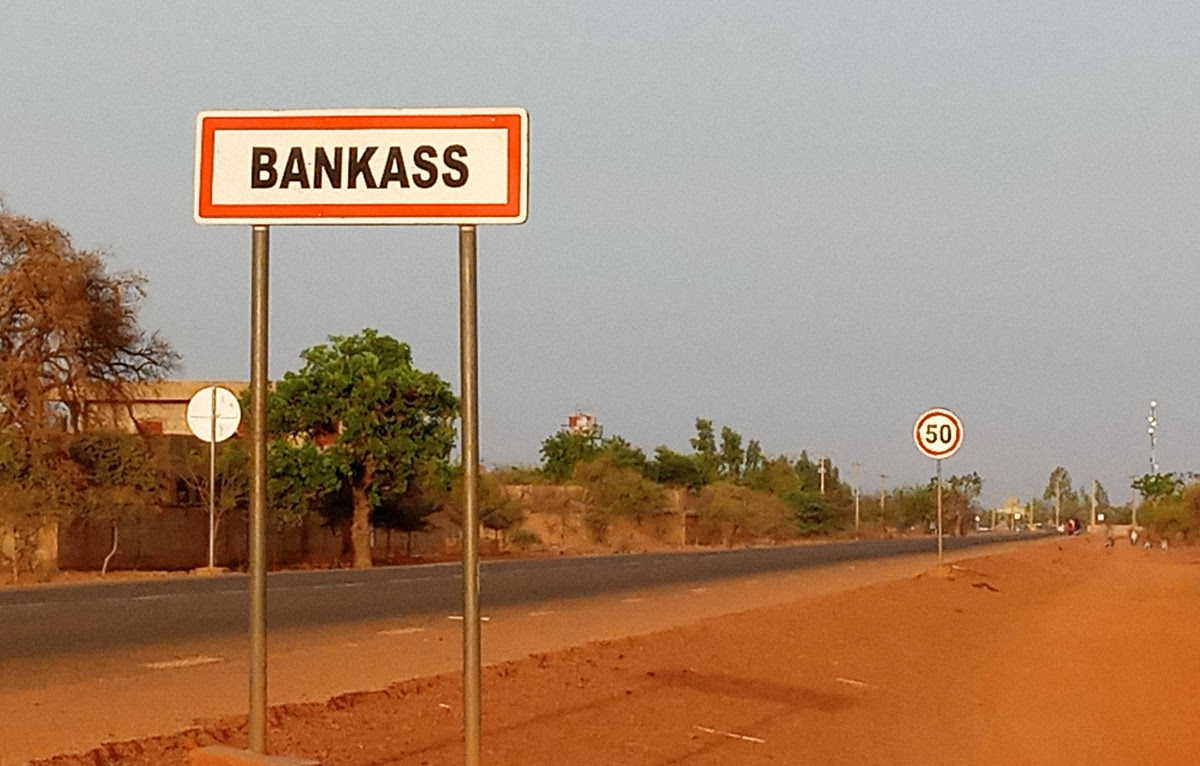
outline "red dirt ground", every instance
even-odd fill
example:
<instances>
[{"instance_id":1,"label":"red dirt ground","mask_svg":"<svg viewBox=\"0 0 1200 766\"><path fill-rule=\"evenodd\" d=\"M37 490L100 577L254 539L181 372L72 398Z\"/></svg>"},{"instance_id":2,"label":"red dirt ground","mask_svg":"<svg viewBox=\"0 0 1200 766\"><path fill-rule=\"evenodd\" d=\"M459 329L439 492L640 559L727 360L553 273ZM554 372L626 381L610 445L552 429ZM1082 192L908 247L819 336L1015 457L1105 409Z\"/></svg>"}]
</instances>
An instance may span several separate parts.
<instances>
[{"instance_id":1,"label":"red dirt ground","mask_svg":"<svg viewBox=\"0 0 1200 766\"><path fill-rule=\"evenodd\" d=\"M1200 554L1194 550L1146 551L1121 543L1113 550L1093 536L1036 544L898 581L798 603L758 609L645 636L588 645L485 668L483 762L493 766L646 764L956 764L1200 764L1200 709L1196 704L1200 673ZM409 766L462 763L460 679L450 675L402 682L381 691L346 694L322 704L282 705L270 710L270 752L319 758L325 766ZM244 717L211 722L178 735L105 745L86 754L51 758L39 764L165 766L186 764L188 749L213 742L245 746Z\"/></svg>"}]
</instances>

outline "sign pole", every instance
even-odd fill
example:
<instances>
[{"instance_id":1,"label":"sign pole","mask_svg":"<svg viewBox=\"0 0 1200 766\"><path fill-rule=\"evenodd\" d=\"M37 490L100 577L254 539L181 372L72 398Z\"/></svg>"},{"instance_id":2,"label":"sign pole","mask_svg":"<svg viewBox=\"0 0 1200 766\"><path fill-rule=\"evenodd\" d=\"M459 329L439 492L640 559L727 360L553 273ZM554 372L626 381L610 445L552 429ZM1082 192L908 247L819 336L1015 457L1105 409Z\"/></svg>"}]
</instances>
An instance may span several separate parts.
<instances>
[{"instance_id":1,"label":"sign pole","mask_svg":"<svg viewBox=\"0 0 1200 766\"><path fill-rule=\"evenodd\" d=\"M213 385L211 401L211 433L209 461L209 541L208 567L211 572L215 566L215 474L215 468L217 433L217 387Z\"/></svg>"},{"instance_id":2,"label":"sign pole","mask_svg":"<svg viewBox=\"0 0 1200 766\"><path fill-rule=\"evenodd\" d=\"M942 483L942 460L937 458L936 462L937 490L937 542L938 564L939 568L943 563L943 538Z\"/></svg>"},{"instance_id":3,"label":"sign pole","mask_svg":"<svg viewBox=\"0 0 1200 766\"><path fill-rule=\"evenodd\" d=\"M267 478L268 317L269 226L255 225L252 229L252 326L251 330L252 450L252 478L249 539L250 667L249 681L250 689L249 739L250 751L266 754L266 627L266 520L268 504Z\"/></svg>"},{"instance_id":4,"label":"sign pole","mask_svg":"<svg viewBox=\"0 0 1200 766\"><path fill-rule=\"evenodd\" d=\"M477 501L478 485L478 380L476 242L476 226L462 224L459 229L460 278L460 317L462 458L464 490L462 565L463 601L463 668L464 763L468 766L479 766L481 752L481 626L479 602L479 561L478 538L479 517Z\"/></svg>"}]
</instances>

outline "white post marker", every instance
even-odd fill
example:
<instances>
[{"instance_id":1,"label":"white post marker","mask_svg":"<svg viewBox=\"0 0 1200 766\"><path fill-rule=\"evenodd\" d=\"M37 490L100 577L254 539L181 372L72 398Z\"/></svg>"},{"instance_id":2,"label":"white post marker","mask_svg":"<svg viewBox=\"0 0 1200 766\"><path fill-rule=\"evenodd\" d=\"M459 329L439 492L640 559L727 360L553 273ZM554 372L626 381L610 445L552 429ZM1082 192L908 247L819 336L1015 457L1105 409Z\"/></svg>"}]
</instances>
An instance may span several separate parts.
<instances>
[{"instance_id":1,"label":"white post marker","mask_svg":"<svg viewBox=\"0 0 1200 766\"><path fill-rule=\"evenodd\" d=\"M237 398L227 389L217 386L210 386L200 390L190 398L187 410L187 423L191 432L201 440L209 443L209 535L208 566L211 571L215 565L215 452L216 444L229 438L236 432L241 420L241 411Z\"/></svg>"},{"instance_id":2,"label":"white post marker","mask_svg":"<svg viewBox=\"0 0 1200 766\"><path fill-rule=\"evenodd\" d=\"M937 489L937 549L939 567L943 562L942 486L942 475L941 464L942 460L956 453L962 444L963 432L961 421L952 411L942 408L935 408L925 412L918 418L914 427L914 440L919 451L936 461Z\"/></svg>"}]
</instances>

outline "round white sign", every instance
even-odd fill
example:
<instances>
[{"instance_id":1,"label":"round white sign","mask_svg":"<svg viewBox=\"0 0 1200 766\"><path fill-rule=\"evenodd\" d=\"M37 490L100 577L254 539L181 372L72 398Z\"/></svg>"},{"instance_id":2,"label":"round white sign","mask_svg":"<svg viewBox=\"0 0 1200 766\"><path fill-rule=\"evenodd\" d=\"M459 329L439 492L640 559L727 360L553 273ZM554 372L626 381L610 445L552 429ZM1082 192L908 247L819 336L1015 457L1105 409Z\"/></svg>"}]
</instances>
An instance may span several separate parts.
<instances>
[{"instance_id":1,"label":"round white sign","mask_svg":"<svg viewBox=\"0 0 1200 766\"><path fill-rule=\"evenodd\" d=\"M187 419L188 427L194 435L206 442L214 441L219 442L226 440L236 432L241 420L240 404L234 394L226 388L210 386L202 389L190 398L187 410Z\"/></svg>"},{"instance_id":2,"label":"round white sign","mask_svg":"<svg viewBox=\"0 0 1200 766\"><path fill-rule=\"evenodd\" d=\"M917 446L926 456L939 460L946 458L954 454L962 444L963 430L961 422L953 412L945 409L936 408L923 413L918 419L914 427L914 439Z\"/></svg>"}]
</instances>

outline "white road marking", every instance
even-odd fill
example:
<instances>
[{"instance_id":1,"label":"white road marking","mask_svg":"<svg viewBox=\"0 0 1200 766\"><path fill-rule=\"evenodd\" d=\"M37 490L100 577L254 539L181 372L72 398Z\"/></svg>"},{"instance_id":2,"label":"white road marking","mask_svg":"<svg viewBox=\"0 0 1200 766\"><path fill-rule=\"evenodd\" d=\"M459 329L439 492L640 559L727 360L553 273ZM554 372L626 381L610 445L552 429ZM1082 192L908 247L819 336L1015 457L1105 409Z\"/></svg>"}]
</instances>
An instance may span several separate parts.
<instances>
[{"instance_id":1,"label":"white road marking","mask_svg":"<svg viewBox=\"0 0 1200 766\"><path fill-rule=\"evenodd\" d=\"M394 578L387 581L390 583L408 583L429 581L435 578L431 576L424 576L426 577L406 578Z\"/></svg>"},{"instance_id":2,"label":"white road marking","mask_svg":"<svg viewBox=\"0 0 1200 766\"><path fill-rule=\"evenodd\" d=\"M464 619L463 615L449 615L446 619L453 620L461 621ZM485 622L490 621L490 616L481 616L480 618L481 622Z\"/></svg>"},{"instance_id":3,"label":"white road marking","mask_svg":"<svg viewBox=\"0 0 1200 766\"><path fill-rule=\"evenodd\" d=\"M867 683L860 681L843 677L836 677L835 680L841 683L859 688L863 688L867 687Z\"/></svg>"},{"instance_id":4,"label":"white road marking","mask_svg":"<svg viewBox=\"0 0 1200 766\"><path fill-rule=\"evenodd\" d=\"M632 597L626 598L621 600L621 603L625 603L629 604L641 602L646 599L639 597Z\"/></svg>"},{"instance_id":5,"label":"white road marking","mask_svg":"<svg viewBox=\"0 0 1200 766\"><path fill-rule=\"evenodd\" d=\"M755 743L765 743L765 740L761 738L724 731L702 726L696 725L692 727L703 732L727 737Z\"/></svg>"},{"instance_id":6,"label":"white road marking","mask_svg":"<svg viewBox=\"0 0 1200 766\"><path fill-rule=\"evenodd\" d=\"M19 608L32 607L45 606L49 602L27 602L29 603L6 604L0 605L0 609L11 608Z\"/></svg>"},{"instance_id":7,"label":"white road marking","mask_svg":"<svg viewBox=\"0 0 1200 766\"><path fill-rule=\"evenodd\" d=\"M361 587L365 584L361 582L351 582L349 583L342 583L326 584L311 586L314 589L348 588Z\"/></svg>"},{"instance_id":8,"label":"white road marking","mask_svg":"<svg viewBox=\"0 0 1200 766\"><path fill-rule=\"evenodd\" d=\"M151 601L177 598L181 598L183 594L160 594L158 595L148 595L132 597L132 601Z\"/></svg>"},{"instance_id":9,"label":"white road marking","mask_svg":"<svg viewBox=\"0 0 1200 766\"><path fill-rule=\"evenodd\" d=\"M554 610L543 610L539 611L529 612L527 616L536 617L551 615L557 612Z\"/></svg>"},{"instance_id":10,"label":"white road marking","mask_svg":"<svg viewBox=\"0 0 1200 766\"><path fill-rule=\"evenodd\" d=\"M423 627L407 627L405 628L388 629L376 631L378 635L393 636L413 634L423 632L427 629Z\"/></svg>"},{"instance_id":11,"label":"white road marking","mask_svg":"<svg viewBox=\"0 0 1200 766\"><path fill-rule=\"evenodd\" d=\"M221 657L203 656L196 656L188 658L181 658L173 660L155 662L143 663L142 667L152 670L160 670L184 668L226 662L225 658Z\"/></svg>"},{"instance_id":12,"label":"white road marking","mask_svg":"<svg viewBox=\"0 0 1200 766\"><path fill-rule=\"evenodd\" d=\"M697 587L690 589L690 592L698 594L704 593L708 591L708 588L704 587Z\"/></svg>"}]
</instances>

